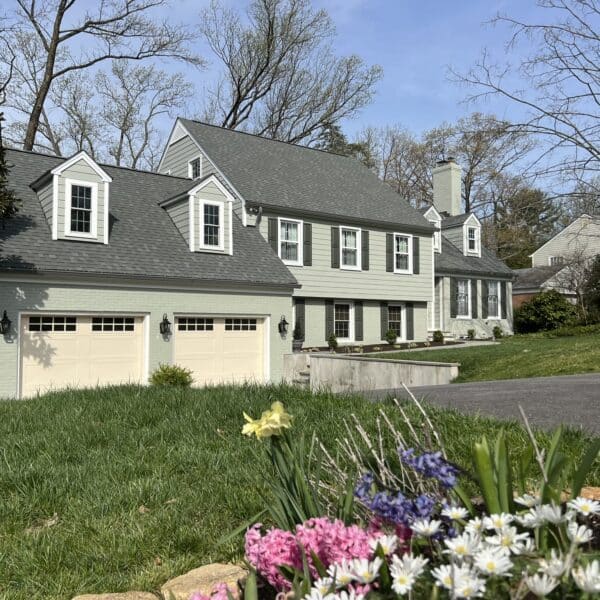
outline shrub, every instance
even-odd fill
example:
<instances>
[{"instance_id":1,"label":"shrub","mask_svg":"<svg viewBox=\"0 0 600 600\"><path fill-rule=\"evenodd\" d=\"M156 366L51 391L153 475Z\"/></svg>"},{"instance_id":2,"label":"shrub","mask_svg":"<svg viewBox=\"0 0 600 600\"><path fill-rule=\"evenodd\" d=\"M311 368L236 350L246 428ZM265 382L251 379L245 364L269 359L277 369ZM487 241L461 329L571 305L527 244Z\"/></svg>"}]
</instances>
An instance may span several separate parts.
<instances>
[{"instance_id":1,"label":"shrub","mask_svg":"<svg viewBox=\"0 0 600 600\"><path fill-rule=\"evenodd\" d=\"M293 331L293 340L298 341L303 341L304 337L302 329L300 322L297 321Z\"/></svg>"},{"instance_id":2,"label":"shrub","mask_svg":"<svg viewBox=\"0 0 600 600\"><path fill-rule=\"evenodd\" d=\"M338 346L338 341L336 335L333 333L331 333L327 340L328 345L331 350L335 350Z\"/></svg>"},{"instance_id":3,"label":"shrub","mask_svg":"<svg viewBox=\"0 0 600 600\"><path fill-rule=\"evenodd\" d=\"M397 340L397 334L394 330L390 329L391 330L388 330L385 336L386 341L391 345L395 344Z\"/></svg>"},{"instance_id":4,"label":"shrub","mask_svg":"<svg viewBox=\"0 0 600 600\"><path fill-rule=\"evenodd\" d=\"M499 339L503 337L503 332L502 328L498 325L495 325L492 331L494 339Z\"/></svg>"},{"instance_id":5,"label":"shrub","mask_svg":"<svg viewBox=\"0 0 600 600\"><path fill-rule=\"evenodd\" d=\"M475 329L469 329L467 332L467 336L468 340L472 340L471 341L475 339Z\"/></svg>"},{"instance_id":6,"label":"shrub","mask_svg":"<svg viewBox=\"0 0 600 600\"><path fill-rule=\"evenodd\" d=\"M576 309L566 298L554 290L550 290L537 295L530 300L522 304L520 308L515 312L514 320L515 330L520 333L531 333L539 331L550 330L556 329L560 327L574 324L576 317Z\"/></svg>"},{"instance_id":7,"label":"shrub","mask_svg":"<svg viewBox=\"0 0 600 600\"><path fill-rule=\"evenodd\" d=\"M440 330L435 330L433 334L433 342L439 343L443 343L444 341L444 336L442 331Z\"/></svg>"},{"instance_id":8,"label":"shrub","mask_svg":"<svg viewBox=\"0 0 600 600\"><path fill-rule=\"evenodd\" d=\"M193 381L191 371L185 368L176 365L160 364L158 368L151 374L150 381L152 385L159 386L167 386L190 387Z\"/></svg>"}]
</instances>

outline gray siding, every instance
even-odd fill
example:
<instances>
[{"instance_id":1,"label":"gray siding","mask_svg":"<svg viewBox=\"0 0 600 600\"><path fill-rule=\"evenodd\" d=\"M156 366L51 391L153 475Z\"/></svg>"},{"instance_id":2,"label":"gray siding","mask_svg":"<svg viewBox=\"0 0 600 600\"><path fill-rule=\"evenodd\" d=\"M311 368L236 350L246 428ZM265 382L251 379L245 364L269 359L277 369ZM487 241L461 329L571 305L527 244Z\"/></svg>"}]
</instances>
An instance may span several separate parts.
<instances>
[{"instance_id":1,"label":"gray siding","mask_svg":"<svg viewBox=\"0 0 600 600\"><path fill-rule=\"evenodd\" d=\"M187 197L178 202L167 207L167 212L182 235L189 247L189 200Z\"/></svg>"},{"instance_id":2,"label":"gray siding","mask_svg":"<svg viewBox=\"0 0 600 600\"><path fill-rule=\"evenodd\" d=\"M446 229L442 229L442 234L454 245L462 252L464 253L464 248L463 227L461 224L460 226Z\"/></svg>"},{"instance_id":3,"label":"gray siding","mask_svg":"<svg viewBox=\"0 0 600 600\"><path fill-rule=\"evenodd\" d=\"M214 183L210 183L196 194L196 201L194 205L194 213L195 233L194 237L195 243L195 250L207 252L229 253L230 235L230 204L224 195ZM201 216L200 212L201 200L206 200L219 202L223 204L223 226L222 230L224 239L223 250L212 250L200 247L201 233Z\"/></svg>"},{"instance_id":4,"label":"gray siding","mask_svg":"<svg viewBox=\"0 0 600 600\"><path fill-rule=\"evenodd\" d=\"M52 225L53 196L53 179L51 178L46 186L38 190L37 194L41 204L43 211L48 222L50 229Z\"/></svg>"}]
</instances>

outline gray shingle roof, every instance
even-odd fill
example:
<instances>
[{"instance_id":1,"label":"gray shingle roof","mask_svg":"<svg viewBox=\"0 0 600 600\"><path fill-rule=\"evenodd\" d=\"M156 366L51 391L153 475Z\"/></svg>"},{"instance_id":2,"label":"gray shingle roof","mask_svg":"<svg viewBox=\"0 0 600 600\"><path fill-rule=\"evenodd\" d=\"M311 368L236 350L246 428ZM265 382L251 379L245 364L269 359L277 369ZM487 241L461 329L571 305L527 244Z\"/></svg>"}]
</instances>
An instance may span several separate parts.
<instances>
[{"instance_id":1,"label":"gray shingle roof","mask_svg":"<svg viewBox=\"0 0 600 600\"><path fill-rule=\"evenodd\" d=\"M471 215L471 213L462 213L462 214L451 216L447 216L442 219L441 225L442 229L459 226L463 224Z\"/></svg>"},{"instance_id":2,"label":"gray shingle roof","mask_svg":"<svg viewBox=\"0 0 600 600\"><path fill-rule=\"evenodd\" d=\"M513 271L508 267L490 251L486 248L482 248L481 257L477 257L465 256L460 249L453 244L442 234L442 253L435 253L435 274L448 274L494 276L507 279L513 278Z\"/></svg>"},{"instance_id":3,"label":"gray shingle roof","mask_svg":"<svg viewBox=\"0 0 600 600\"><path fill-rule=\"evenodd\" d=\"M536 289L562 269L565 265L556 265L554 266L546 266L518 269L513 271L516 276L516 279L513 285L513 290Z\"/></svg>"},{"instance_id":4,"label":"gray shingle roof","mask_svg":"<svg viewBox=\"0 0 600 600\"><path fill-rule=\"evenodd\" d=\"M102 166L113 179L110 189L110 237L108 245L78 241L52 240L50 226L44 215L37 194L29 187L32 182L64 160L56 157L8 149L7 160L11 167L10 184L22 201L22 205L16 217L8 220L4 228L0 228L0 270L74 273L170 280L205 281L294 287L298 283L255 228L243 227L239 219L233 216L234 251L232 256L192 252L165 210L159 207L159 202L190 189L190 180L111 166Z\"/></svg>"},{"instance_id":5,"label":"gray shingle roof","mask_svg":"<svg viewBox=\"0 0 600 600\"><path fill-rule=\"evenodd\" d=\"M181 118L181 122L248 203L283 209L379 223L390 226L399 225L407 226L415 230L432 231L433 227L422 215L361 163L355 159L223 128Z\"/></svg>"}]
</instances>

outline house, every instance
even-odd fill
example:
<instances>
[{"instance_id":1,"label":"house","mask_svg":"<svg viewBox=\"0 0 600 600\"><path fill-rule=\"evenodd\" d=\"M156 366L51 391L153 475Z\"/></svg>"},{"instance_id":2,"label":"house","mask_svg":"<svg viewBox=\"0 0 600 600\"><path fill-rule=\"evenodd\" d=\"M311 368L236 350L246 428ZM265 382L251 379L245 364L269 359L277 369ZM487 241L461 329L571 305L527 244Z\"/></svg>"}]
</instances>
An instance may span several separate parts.
<instances>
[{"instance_id":1,"label":"house","mask_svg":"<svg viewBox=\"0 0 600 600\"><path fill-rule=\"evenodd\" d=\"M524 302L542 291L553 289L558 291L572 302L576 302L578 293L585 276L585 270L591 259L600 254L600 217L584 214L580 216L531 254L532 266L528 268L515 270L516 279L513 288L513 305L516 309Z\"/></svg>"},{"instance_id":2,"label":"house","mask_svg":"<svg viewBox=\"0 0 600 600\"><path fill-rule=\"evenodd\" d=\"M433 205L422 210L423 214L436 228L434 239L434 270L435 274L434 295L430 317L430 329L443 331L446 337L463 338L472 330L476 337L488 338L492 336L494 328L498 326L507 334L513 333L511 301L513 272L482 244L481 223L475 214L461 212L461 167L451 158L438 162L433 171Z\"/></svg>"}]
</instances>

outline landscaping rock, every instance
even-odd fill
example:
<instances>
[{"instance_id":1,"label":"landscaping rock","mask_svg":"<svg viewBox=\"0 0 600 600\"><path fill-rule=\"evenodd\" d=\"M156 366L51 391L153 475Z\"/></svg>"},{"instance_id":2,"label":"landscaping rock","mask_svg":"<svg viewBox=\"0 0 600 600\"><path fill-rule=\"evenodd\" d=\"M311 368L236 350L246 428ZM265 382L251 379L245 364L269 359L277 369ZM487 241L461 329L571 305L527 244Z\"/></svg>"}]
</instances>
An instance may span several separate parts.
<instances>
[{"instance_id":1,"label":"landscaping rock","mask_svg":"<svg viewBox=\"0 0 600 600\"><path fill-rule=\"evenodd\" d=\"M210 594L216 584L222 583L226 583L232 591L237 589L237 582L246 577L247 571L243 568L239 566L231 564L222 564L216 563L203 566L166 582L161 589L162 594L168 598L171 593L174 600L188 600L191 595L195 592L200 592L204 594Z\"/></svg>"},{"instance_id":2,"label":"landscaping rock","mask_svg":"<svg viewBox=\"0 0 600 600\"><path fill-rule=\"evenodd\" d=\"M90 594L78 595L71 600L157 600L157 596L151 593L136 591L132 591L128 592L120 593Z\"/></svg>"}]
</instances>

